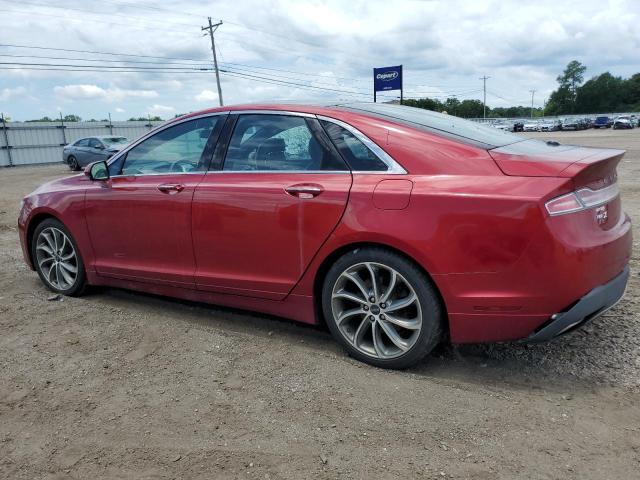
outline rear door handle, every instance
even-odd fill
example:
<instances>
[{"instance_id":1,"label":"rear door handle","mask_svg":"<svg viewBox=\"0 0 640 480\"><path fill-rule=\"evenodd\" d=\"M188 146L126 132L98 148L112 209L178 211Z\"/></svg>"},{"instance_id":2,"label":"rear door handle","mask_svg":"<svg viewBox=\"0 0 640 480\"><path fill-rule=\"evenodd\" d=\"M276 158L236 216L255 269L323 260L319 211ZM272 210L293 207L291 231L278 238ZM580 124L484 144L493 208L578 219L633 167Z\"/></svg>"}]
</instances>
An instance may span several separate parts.
<instances>
[{"instance_id":1,"label":"rear door handle","mask_svg":"<svg viewBox=\"0 0 640 480\"><path fill-rule=\"evenodd\" d=\"M285 188L286 192L291 195L300 198L307 199L315 197L319 195L323 192L323 188L319 185L309 184L297 184Z\"/></svg>"},{"instance_id":2,"label":"rear door handle","mask_svg":"<svg viewBox=\"0 0 640 480\"><path fill-rule=\"evenodd\" d=\"M157 186L157 188L160 192L168 194L173 194L181 192L185 188L184 185L178 184L162 184Z\"/></svg>"}]
</instances>

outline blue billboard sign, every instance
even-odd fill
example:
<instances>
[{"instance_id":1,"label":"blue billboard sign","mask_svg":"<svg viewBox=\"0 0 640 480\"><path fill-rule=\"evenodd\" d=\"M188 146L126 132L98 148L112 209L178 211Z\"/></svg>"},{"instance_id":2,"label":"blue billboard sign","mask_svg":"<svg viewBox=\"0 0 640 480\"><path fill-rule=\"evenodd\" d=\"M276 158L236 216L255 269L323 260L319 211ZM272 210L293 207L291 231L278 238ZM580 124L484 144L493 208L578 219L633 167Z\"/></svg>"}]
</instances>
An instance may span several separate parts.
<instances>
[{"instance_id":1,"label":"blue billboard sign","mask_svg":"<svg viewBox=\"0 0 640 480\"><path fill-rule=\"evenodd\" d=\"M397 66L375 68L373 69L374 77L374 103L376 100L376 93L382 91L401 90L401 104L403 94L402 65Z\"/></svg>"}]
</instances>

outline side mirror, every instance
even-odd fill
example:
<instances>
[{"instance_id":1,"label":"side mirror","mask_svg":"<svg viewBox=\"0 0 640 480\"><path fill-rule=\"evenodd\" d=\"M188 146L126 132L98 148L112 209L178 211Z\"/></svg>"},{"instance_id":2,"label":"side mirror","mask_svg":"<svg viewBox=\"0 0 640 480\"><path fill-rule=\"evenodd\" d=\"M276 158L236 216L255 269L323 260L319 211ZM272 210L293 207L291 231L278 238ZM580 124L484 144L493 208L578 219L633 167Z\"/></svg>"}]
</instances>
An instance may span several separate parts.
<instances>
[{"instance_id":1,"label":"side mirror","mask_svg":"<svg viewBox=\"0 0 640 480\"><path fill-rule=\"evenodd\" d=\"M102 144L98 144L95 148L100 150L104 150L106 147Z\"/></svg>"},{"instance_id":2,"label":"side mirror","mask_svg":"<svg viewBox=\"0 0 640 480\"><path fill-rule=\"evenodd\" d=\"M106 161L99 161L90 164L86 167L84 173L93 181L101 181L109 179L109 172L108 167Z\"/></svg>"}]
</instances>

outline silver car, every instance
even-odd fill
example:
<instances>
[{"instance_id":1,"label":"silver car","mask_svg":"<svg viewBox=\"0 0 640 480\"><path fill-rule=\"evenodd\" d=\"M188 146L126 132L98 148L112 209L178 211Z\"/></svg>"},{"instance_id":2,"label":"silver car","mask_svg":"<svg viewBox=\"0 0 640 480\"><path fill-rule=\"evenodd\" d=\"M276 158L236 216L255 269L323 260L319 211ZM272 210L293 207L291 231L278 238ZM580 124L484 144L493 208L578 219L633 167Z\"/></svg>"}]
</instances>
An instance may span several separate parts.
<instances>
[{"instance_id":1,"label":"silver car","mask_svg":"<svg viewBox=\"0 0 640 480\"><path fill-rule=\"evenodd\" d=\"M127 145L129 141L126 137L116 136L96 136L80 139L75 142L64 147L63 152L63 162L67 164L71 170L78 170L87 165L94 162L108 159Z\"/></svg>"}]
</instances>

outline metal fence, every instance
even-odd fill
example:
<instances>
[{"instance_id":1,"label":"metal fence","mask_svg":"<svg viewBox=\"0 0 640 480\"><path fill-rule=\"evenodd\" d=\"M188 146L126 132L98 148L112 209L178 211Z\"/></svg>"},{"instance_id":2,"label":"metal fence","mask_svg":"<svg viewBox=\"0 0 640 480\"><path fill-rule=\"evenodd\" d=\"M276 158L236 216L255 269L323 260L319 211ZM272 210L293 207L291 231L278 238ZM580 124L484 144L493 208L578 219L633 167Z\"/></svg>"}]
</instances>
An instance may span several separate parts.
<instances>
[{"instance_id":1,"label":"metal fence","mask_svg":"<svg viewBox=\"0 0 640 480\"><path fill-rule=\"evenodd\" d=\"M65 145L72 143L81 138L102 135L110 135L123 136L132 140L142 135L161 122L130 121L124 122L43 122L4 122L0 121L0 167L61 162L62 158L62 150Z\"/></svg>"}]
</instances>

